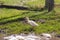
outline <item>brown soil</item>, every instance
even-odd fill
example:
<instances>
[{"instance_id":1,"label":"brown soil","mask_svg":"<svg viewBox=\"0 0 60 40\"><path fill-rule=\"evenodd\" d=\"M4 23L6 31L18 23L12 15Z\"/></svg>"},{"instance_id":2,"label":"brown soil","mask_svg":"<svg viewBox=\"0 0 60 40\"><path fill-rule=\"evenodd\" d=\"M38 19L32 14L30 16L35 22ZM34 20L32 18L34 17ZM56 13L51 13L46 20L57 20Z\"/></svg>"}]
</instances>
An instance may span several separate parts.
<instances>
[{"instance_id":1,"label":"brown soil","mask_svg":"<svg viewBox=\"0 0 60 40\"><path fill-rule=\"evenodd\" d=\"M60 40L60 38L56 37L55 37L50 40Z\"/></svg>"}]
</instances>

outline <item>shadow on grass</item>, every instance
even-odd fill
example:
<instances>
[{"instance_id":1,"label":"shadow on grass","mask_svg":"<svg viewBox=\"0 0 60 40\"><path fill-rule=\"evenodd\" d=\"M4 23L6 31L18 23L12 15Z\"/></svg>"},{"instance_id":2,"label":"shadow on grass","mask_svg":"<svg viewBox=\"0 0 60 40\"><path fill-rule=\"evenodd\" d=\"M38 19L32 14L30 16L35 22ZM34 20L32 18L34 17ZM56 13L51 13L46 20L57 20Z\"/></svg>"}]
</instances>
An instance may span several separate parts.
<instances>
[{"instance_id":1,"label":"shadow on grass","mask_svg":"<svg viewBox=\"0 0 60 40\"><path fill-rule=\"evenodd\" d=\"M1 8L13 9L24 10L28 10L37 12L38 11L43 11L45 9L43 8L39 9L41 10L36 9L38 10L30 10L29 8L20 6L14 6L4 5L0 5L0 9ZM10 23L18 21L21 21L25 19L23 18L17 18L17 19L5 21L4 22L0 22L0 25L7 24L5 23ZM13 16L5 18L0 19L0 21L3 20L11 18L18 16L21 16L19 15L15 15L17 16ZM47 14L46 11L45 13L39 15L41 15L43 15ZM33 17L38 16L38 15L33 15L35 16L31 16ZM24 14L23 12L22 16ZM30 12L25 12L28 13Z\"/></svg>"},{"instance_id":2,"label":"shadow on grass","mask_svg":"<svg viewBox=\"0 0 60 40\"><path fill-rule=\"evenodd\" d=\"M5 24L14 22L19 21L23 21L25 19L21 18L17 18L17 19L5 21L6 22L0 22L0 25L4 25Z\"/></svg>"},{"instance_id":3,"label":"shadow on grass","mask_svg":"<svg viewBox=\"0 0 60 40\"><path fill-rule=\"evenodd\" d=\"M19 16L21 15L16 15L14 16L8 17L0 19L1 20L2 20L14 17Z\"/></svg>"},{"instance_id":4,"label":"shadow on grass","mask_svg":"<svg viewBox=\"0 0 60 40\"><path fill-rule=\"evenodd\" d=\"M20 17L15 19L9 20L2 22L1 21L6 19L13 18L21 15L16 15L14 16L8 17L0 19L0 25L4 25L5 24L14 22L19 21L23 21L24 20L23 16L21 19Z\"/></svg>"},{"instance_id":5,"label":"shadow on grass","mask_svg":"<svg viewBox=\"0 0 60 40\"><path fill-rule=\"evenodd\" d=\"M26 7L21 6L17 6L5 5L0 5L0 9L1 8L13 9L24 10L28 10L28 8Z\"/></svg>"},{"instance_id":6,"label":"shadow on grass","mask_svg":"<svg viewBox=\"0 0 60 40\"><path fill-rule=\"evenodd\" d=\"M19 21L24 21L24 18L16 18L18 19L8 20L4 22L0 22L0 25L4 25L5 24L14 22ZM0 19L0 21L3 20L16 17L21 15L17 15L15 16L8 17L6 18ZM32 17L39 16L37 15L33 15L35 16L30 16ZM41 14L39 15L45 15L45 13Z\"/></svg>"},{"instance_id":7,"label":"shadow on grass","mask_svg":"<svg viewBox=\"0 0 60 40\"><path fill-rule=\"evenodd\" d=\"M28 7L21 6L17 6L7 5L0 5L0 8L4 8L11 9L23 10L35 11L43 11L44 9L45 8L35 9L32 10Z\"/></svg>"},{"instance_id":8,"label":"shadow on grass","mask_svg":"<svg viewBox=\"0 0 60 40\"><path fill-rule=\"evenodd\" d=\"M15 22L18 21L16 22L23 21L24 21L24 18L23 17L19 18L21 17L11 20L8 20L4 22L0 22L0 25L3 25L9 23ZM48 14L49 16L48 12L44 12L44 13L32 16L31 15L31 19L33 17L46 15ZM17 15L15 16L8 17L6 18L0 19L0 21L3 20L16 17L21 15ZM59 19L60 17L56 17L58 18L46 18L44 19L52 20Z\"/></svg>"}]
</instances>

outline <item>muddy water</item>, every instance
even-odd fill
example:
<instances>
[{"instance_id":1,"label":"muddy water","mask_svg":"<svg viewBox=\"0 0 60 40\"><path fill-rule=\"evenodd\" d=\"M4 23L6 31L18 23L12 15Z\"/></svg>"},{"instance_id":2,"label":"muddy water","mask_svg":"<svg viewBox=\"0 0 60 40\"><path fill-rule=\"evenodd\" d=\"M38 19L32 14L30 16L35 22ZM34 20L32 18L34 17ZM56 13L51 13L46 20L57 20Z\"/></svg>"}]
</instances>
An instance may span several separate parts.
<instances>
[{"instance_id":1,"label":"muddy water","mask_svg":"<svg viewBox=\"0 0 60 40\"><path fill-rule=\"evenodd\" d=\"M7 38L9 40L43 40L41 37L41 36L33 34L22 34L16 35L18 34L15 34L11 35L2 37L4 36L0 36L0 40L3 40ZM60 40L60 38L56 37L53 37L49 40Z\"/></svg>"},{"instance_id":2,"label":"muddy water","mask_svg":"<svg viewBox=\"0 0 60 40\"><path fill-rule=\"evenodd\" d=\"M40 40L41 38L40 37L33 34L27 34L29 35L23 34L19 34L21 35L14 34L16 35L12 35L5 37L4 38L4 39L13 40Z\"/></svg>"}]
</instances>

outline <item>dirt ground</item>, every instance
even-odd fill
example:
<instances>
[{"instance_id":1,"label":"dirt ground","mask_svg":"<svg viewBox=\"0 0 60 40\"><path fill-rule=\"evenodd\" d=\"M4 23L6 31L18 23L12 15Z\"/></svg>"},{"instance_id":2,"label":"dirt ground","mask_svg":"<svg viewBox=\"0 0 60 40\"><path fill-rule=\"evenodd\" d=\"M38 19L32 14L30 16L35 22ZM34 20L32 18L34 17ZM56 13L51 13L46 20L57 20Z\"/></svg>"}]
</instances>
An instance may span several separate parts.
<instances>
[{"instance_id":1,"label":"dirt ground","mask_svg":"<svg viewBox=\"0 0 60 40\"><path fill-rule=\"evenodd\" d=\"M50 40L60 40L60 38L56 37L55 37Z\"/></svg>"}]
</instances>

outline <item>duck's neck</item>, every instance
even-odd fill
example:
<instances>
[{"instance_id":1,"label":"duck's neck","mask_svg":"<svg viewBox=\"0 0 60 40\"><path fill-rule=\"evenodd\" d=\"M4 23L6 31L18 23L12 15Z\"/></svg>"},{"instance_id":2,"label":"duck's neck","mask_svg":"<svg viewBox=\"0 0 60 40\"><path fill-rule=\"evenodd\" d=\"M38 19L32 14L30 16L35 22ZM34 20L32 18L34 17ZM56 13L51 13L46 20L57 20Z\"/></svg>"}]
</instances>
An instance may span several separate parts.
<instances>
[{"instance_id":1,"label":"duck's neck","mask_svg":"<svg viewBox=\"0 0 60 40\"><path fill-rule=\"evenodd\" d=\"M27 19L27 23L28 22L31 20Z\"/></svg>"}]
</instances>

